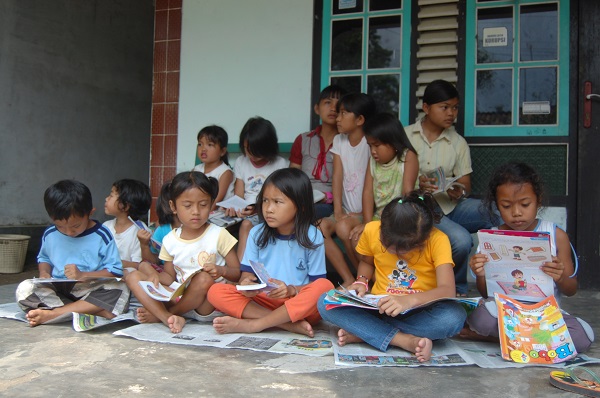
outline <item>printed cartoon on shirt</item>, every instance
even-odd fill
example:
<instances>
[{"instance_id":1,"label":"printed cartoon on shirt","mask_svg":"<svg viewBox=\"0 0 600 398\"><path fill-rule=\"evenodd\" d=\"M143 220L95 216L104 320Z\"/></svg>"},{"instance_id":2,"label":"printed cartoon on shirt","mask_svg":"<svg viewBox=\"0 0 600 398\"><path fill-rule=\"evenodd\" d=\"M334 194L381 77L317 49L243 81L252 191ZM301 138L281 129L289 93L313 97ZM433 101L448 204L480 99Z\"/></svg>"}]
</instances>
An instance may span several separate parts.
<instances>
[{"instance_id":1,"label":"printed cartoon on shirt","mask_svg":"<svg viewBox=\"0 0 600 398\"><path fill-rule=\"evenodd\" d=\"M413 285L417 279L415 271L408 267L408 265L405 260L399 259L396 263L396 267L388 277L390 281L388 285L387 291L394 290L402 290L411 291Z\"/></svg>"}]
</instances>

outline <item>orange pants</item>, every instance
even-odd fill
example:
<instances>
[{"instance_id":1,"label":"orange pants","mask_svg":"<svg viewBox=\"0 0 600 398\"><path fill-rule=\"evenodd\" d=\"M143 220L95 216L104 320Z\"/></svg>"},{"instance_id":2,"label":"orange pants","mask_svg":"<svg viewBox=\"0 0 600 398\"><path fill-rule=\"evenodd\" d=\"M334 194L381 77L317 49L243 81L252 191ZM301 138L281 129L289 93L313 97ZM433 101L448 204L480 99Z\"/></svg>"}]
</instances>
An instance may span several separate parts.
<instances>
[{"instance_id":1,"label":"orange pants","mask_svg":"<svg viewBox=\"0 0 600 398\"><path fill-rule=\"evenodd\" d=\"M276 299L269 298L266 293L262 292L253 297L245 297L234 285L224 284L215 284L209 289L207 297L210 303L218 310L236 318L241 318L244 310L248 304L252 301L270 310L274 310L284 305L292 322L296 322L301 320L305 320L312 324L317 323L322 319L317 309L317 303L320 296L324 293L334 288L333 284L325 278L321 278L310 283L298 289L298 293L294 298Z\"/></svg>"}]
</instances>

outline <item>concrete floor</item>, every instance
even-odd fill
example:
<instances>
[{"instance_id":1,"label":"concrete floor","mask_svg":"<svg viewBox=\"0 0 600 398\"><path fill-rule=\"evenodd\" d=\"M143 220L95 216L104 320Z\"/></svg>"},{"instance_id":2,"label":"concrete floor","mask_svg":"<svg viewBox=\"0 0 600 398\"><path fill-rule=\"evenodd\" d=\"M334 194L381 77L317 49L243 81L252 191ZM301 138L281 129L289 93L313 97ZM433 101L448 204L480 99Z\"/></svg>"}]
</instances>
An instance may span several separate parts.
<instances>
[{"instance_id":1,"label":"concrete floor","mask_svg":"<svg viewBox=\"0 0 600 398\"><path fill-rule=\"evenodd\" d=\"M535 367L493 370L473 366L448 368L432 367L408 368L383 368L367 367L357 368L335 367L332 357L319 358L288 354L273 354L244 350L178 346L146 342L111 335L124 324L111 325L85 333L75 333L69 323L30 328L24 323L0 318L0 396L54 397L71 396L89 397L125 395L142 396L205 396L209 397L268 396L303 397L311 396L380 397L388 396L501 397L511 396L546 397L565 397L574 395L552 387L548 381L550 369ZM600 335L600 315L597 309L600 292L582 291L575 297L562 300L565 308L590 322L596 332ZM0 286L0 304L14 301L15 284ZM600 358L600 347L596 343L587 355ZM592 369L600 374L600 365L591 365Z\"/></svg>"}]
</instances>

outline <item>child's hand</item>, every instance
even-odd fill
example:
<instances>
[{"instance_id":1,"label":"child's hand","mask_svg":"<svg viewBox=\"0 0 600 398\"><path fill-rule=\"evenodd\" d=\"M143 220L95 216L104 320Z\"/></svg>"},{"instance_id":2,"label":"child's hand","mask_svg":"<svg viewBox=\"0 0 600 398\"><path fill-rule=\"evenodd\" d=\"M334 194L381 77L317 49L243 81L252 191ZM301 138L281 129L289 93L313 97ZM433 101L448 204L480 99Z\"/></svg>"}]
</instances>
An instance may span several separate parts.
<instances>
[{"instance_id":1,"label":"child's hand","mask_svg":"<svg viewBox=\"0 0 600 398\"><path fill-rule=\"evenodd\" d=\"M489 260L486 254L479 253L472 256L469 262L469 265L474 274L478 277L485 277L484 265L489 261Z\"/></svg>"},{"instance_id":2,"label":"child's hand","mask_svg":"<svg viewBox=\"0 0 600 398\"><path fill-rule=\"evenodd\" d=\"M205 263L203 266L203 271L207 272L213 279L218 279L218 278L223 276L224 272L224 267L220 266L215 265L217 264L211 263Z\"/></svg>"},{"instance_id":3,"label":"child's hand","mask_svg":"<svg viewBox=\"0 0 600 398\"><path fill-rule=\"evenodd\" d=\"M410 302L410 295L396 296L398 295L392 295L381 298L378 304L379 308L379 312L382 314L384 313L390 316L394 317L412 308L412 304Z\"/></svg>"},{"instance_id":4,"label":"child's hand","mask_svg":"<svg viewBox=\"0 0 600 398\"><path fill-rule=\"evenodd\" d=\"M281 299L289 297L288 290L288 286L282 281L271 278L270 277L269 282L278 285L279 287L267 293L267 294L270 298Z\"/></svg>"},{"instance_id":5,"label":"child's hand","mask_svg":"<svg viewBox=\"0 0 600 398\"><path fill-rule=\"evenodd\" d=\"M465 196L466 192L460 185L453 185L451 188L446 191L449 197L454 200L458 200L463 198Z\"/></svg>"},{"instance_id":6,"label":"child's hand","mask_svg":"<svg viewBox=\"0 0 600 398\"><path fill-rule=\"evenodd\" d=\"M145 230L138 230L137 233L137 237L141 245L145 246L149 246L150 241L152 234L152 232Z\"/></svg>"},{"instance_id":7,"label":"child's hand","mask_svg":"<svg viewBox=\"0 0 600 398\"><path fill-rule=\"evenodd\" d=\"M565 266L558 257L552 255L552 262L544 262L540 268L543 272L552 277L555 282L559 282L562 278L564 274L564 270Z\"/></svg>"},{"instance_id":8,"label":"child's hand","mask_svg":"<svg viewBox=\"0 0 600 398\"><path fill-rule=\"evenodd\" d=\"M438 186L434 184L436 180L435 178L430 178L425 175L421 175L420 177L419 175L419 186L421 190L428 192L433 192L438 189Z\"/></svg>"},{"instance_id":9,"label":"child's hand","mask_svg":"<svg viewBox=\"0 0 600 398\"><path fill-rule=\"evenodd\" d=\"M256 206L254 205L250 205L236 212L237 217L243 218L251 216L255 214L256 212Z\"/></svg>"},{"instance_id":10,"label":"child's hand","mask_svg":"<svg viewBox=\"0 0 600 398\"><path fill-rule=\"evenodd\" d=\"M250 276L240 281L240 285L248 285L257 284L257 277L255 276ZM240 291L243 296L247 297L253 297L259 294L261 292L258 290L249 290L245 291Z\"/></svg>"},{"instance_id":11,"label":"child's hand","mask_svg":"<svg viewBox=\"0 0 600 398\"><path fill-rule=\"evenodd\" d=\"M39 276L39 278L52 278L51 274L47 272L43 271L40 271Z\"/></svg>"},{"instance_id":12,"label":"child's hand","mask_svg":"<svg viewBox=\"0 0 600 398\"><path fill-rule=\"evenodd\" d=\"M351 285L347 287L347 290L354 290L359 297L363 297L366 293L368 289L367 288L364 283L358 283L356 282Z\"/></svg>"},{"instance_id":13,"label":"child's hand","mask_svg":"<svg viewBox=\"0 0 600 398\"><path fill-rule=\"evenodd\" d=\"M360 237L364 230L365 226L365 224L359 224L350 231L349 238L352 241L357 241Z\"/></svg>"},{"instance_id":14,"label":"child's hand","mask_svg":"<svg viewBox=\"0 0 600 398\"><path fill-rule=\"evenodd\" d=\"M77 267L75 264L67 264L64 269L64 273L67 278L69 279L73 279L77 280L82 278L83 274Z\"/></svg>"},{"instance_id":15,"label":"child's hand","mask_svg":"<svg viewBox=\"0 0 600 398\"><path fill-rule=\"evenodd\" d=\"M155 271L148 274L147 281L150 282L157 288L159 287L160 281L159 274Z\"/></svg>"}]
</instances>

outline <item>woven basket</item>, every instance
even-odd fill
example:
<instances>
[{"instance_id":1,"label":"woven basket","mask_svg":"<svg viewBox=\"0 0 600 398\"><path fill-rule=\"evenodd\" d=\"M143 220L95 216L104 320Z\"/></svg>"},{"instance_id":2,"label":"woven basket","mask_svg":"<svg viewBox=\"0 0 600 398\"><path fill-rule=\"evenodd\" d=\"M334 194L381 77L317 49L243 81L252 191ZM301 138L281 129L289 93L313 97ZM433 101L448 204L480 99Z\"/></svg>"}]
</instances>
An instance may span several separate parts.
<instances>
[{"instance_id":1,"label":"woven basket","mask_svg":"<svg viewBox=\"0 0 600 398\"><path fill-rule=\"evenodd\" d=\"M28 244L31 236L24 235L8 234L0 234L0 273L18 273L23 272Z\"/></svg>"}]
</instances>

